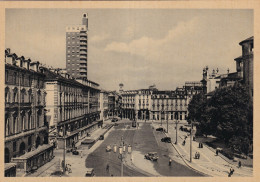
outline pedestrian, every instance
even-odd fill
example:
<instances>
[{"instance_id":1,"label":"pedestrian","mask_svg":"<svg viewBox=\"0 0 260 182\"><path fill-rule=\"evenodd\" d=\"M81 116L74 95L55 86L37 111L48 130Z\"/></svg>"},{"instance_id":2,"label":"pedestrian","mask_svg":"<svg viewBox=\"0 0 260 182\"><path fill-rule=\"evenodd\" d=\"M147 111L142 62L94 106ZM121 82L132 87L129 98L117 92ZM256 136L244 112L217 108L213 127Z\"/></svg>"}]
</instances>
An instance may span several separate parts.
<instances>
[{"instance_id":1,"label":"pedestrian","mask_svg":"<svg viewBox=\"0 0 260 182\"><path fill-rule=\"evenodd\" d=\"M231 166L230 171L230 177L233 175L234 171L234 170Z\"/></svg>"},{"instance_id":2,"label":"pedestrian","mask_svg":"<svg viewBox=\"0 0 260 182\"><path fill-rule=\"evenodd\" d=\"M216 151L216 156L218 156L218 148Z\"/></svg>"},{"instance_id":3,"label":"pedestrian","mask_svg":"<svg viewBox=\"0 0 260 182\"><path fill-rule=\"evenodd\" d=\"M200 153L198 151L198 159L200 159Z\"/></svg>"},{"instance_id":4,"label":"pedestrian","mask_svg":"<svg viewBox=\"0 0 260 182\"><path fill-rule=\"evenodd\" d=\"M195 154L195 159L197 159L197 151Z\"/></svg>"},{"instance_id":5,"label":"pedestrian","mask_svg":"<svg viewBox=\"0 0 260 182\"><path fill-rule=\"evenodd\" d=\"M169 164L170 167L172 162L171 158L170 157Z\"/></svg>"},{"instance_id":6,"label":"pedestrian","mask_svg":"<svg viewBox=\"0 0 260 182\"><path fill-rule=\"evenodd\" d=\"M109 164L107 164L106 168L106 172L109 172Z\"/></svg>"},{"instance_id":7,"label":"pedestrian","mask_svg":"<svg viewBox=\"0 0 260 182\"><path fill-rule=\"evenodd\" d=\"M201 148L203 148L203 144L201 142Z\"/></svg>"},{"instance_id":8,"label":"pedestrian","mask_svg":"<svg viewBox=\"0 0 260 182\"><path fill-rule=\"evenodd\" d=\"M186 141L184 139L183 143L183 146L185 146Z\"/></svg>"},{"instance_id":9,"label":"pedestrian","mask_svg":"<svg viewBox=\"0 0 260 182\"><path fill-rule=\"evenodd\" d=\"M239 161L238 164L238 168L242 167L241 166L241 161Z\"/></svg>"}]
</instances>

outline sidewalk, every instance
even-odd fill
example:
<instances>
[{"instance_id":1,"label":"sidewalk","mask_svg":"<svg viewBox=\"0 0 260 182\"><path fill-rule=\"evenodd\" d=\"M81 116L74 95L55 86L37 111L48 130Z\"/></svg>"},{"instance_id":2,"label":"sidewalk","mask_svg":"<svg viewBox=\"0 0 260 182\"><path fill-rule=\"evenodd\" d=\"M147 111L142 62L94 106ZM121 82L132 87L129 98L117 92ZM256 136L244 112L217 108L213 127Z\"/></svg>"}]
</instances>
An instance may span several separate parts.
<instances>
[{"instance_id":1,"label":"sidewalk","mask_svg":"<svg viewBox=\"0 0 260 182\"><path fill-rule=\"evenodd\" d=\"M173 141L172 142L173 146L181 156L186 164L188 166L196 170L208 175L213 176L220 176L227 177L230 167L231 167L236 170L232 176L232 177L253 176L253 169L248 167L244 167L238 168L237 165L228 161L224 157L220 155L216 156L215 151L211 150L206 144L203 144L204 148L198 148L199 143L196 141L192 141L192 163L190 163L190 138L189 136L186 140L186 144L184 147L182 144L184 137L188 133L178 130L178 144L173 144L174 140L176 136L175 130L175 126L169 125L169 133L165 133L165 135L171 137ZM199 152L200 154L200 159L195 159L194 156L195 156L195 152ZM153 124L154 128L158 128L160 125L156 123Z\"/></svg>"},{"instance_id":2,"label":"sidewalk","mask_svg":"<svg viewBox=\"0 0 260 182\"><path fill-rule=\"evenodd\" d=\"M98 140L100 136L100 135L104 135L106 137L111 130L113 130L114 129L108 126L112 126L110 121L107 121L103 123L103 128L98 128L90 133L92 135L89 137L85 137L80 140L76 143L76 147L78 147L79 155L72 155L72 153L66 153L66 159L65 157L66 164L70 164L71 166L72 173L66 174L66 176L80 177L84 177L86 170L85 164L85 160L89 154L93 152L103 141L102 140ZM62 169L61 166L61 162L63 159L63 149L56 149L55 148L54 153L55 158L54 159L38 169L37 171L31 174L27 174L26 177L49 177L54 172L61 173ZM87 146L81 146L81 141L85 140L86 138L90 138L95 140L96 142L89 150Z\"/></svg>"}]
</instances>

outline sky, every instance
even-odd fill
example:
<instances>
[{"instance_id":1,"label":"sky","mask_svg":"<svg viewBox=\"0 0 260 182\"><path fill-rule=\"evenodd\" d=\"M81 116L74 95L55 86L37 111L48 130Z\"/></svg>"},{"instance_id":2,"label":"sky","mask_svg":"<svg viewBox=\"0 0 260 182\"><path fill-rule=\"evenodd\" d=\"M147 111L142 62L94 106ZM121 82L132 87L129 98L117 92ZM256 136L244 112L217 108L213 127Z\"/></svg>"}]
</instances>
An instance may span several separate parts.
<instances>
[{"instance_id":1,"label":"sky","mask_svg":"<svg viewBox=\"0 0 260 182\"><path fill-rule=\"evenodd\" d=\"M66 64L66 42L65 27L71 25L77 25L81 24L83 14L87 12L89 25L88 40L88 79L100 84L101 88L108 90L119 90L119 83L124 83L124 90L147 88L151 85L155 84L158 89L173 90L184 85L186 81L200 81L202 78L202 71L205 66L209 67L210 72L214 69L218 68L220 73L226 73L228 68L232 73L236 70L234 58L238 57L243 53L239 42L249 37L253 36L253 10L243 10L217 9L213 10L201 9L6 9L6 15L5 48L11 48L11 52L15 53L19 56L29 57L34 61L38 61L49 66L56 68L65 68Z\"/></svg>"}]
</instances>

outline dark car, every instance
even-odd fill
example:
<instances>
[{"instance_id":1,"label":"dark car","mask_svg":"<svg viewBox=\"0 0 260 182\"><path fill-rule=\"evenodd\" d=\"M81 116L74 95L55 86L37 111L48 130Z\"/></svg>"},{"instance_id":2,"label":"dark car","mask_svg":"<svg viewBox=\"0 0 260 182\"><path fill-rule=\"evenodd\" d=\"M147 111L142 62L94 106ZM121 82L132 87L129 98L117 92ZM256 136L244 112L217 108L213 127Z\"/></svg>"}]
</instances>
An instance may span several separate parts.
<instances>
[{"instance_id":1,"label":"dark car","mask_svg":"<svg viewBox=\"0 0 260 182\"><path fill-rule=\"evenodd\" d=\"M77 150L73 150L72 153L74 155L79 155L79 152Z\"/></svg>"},{"instance_id":2,"label":"dark car","mask_svg":"<svg viewBox=\"0 0 260 182\"><path fill-rule=\"evenodd\" d=\"M104 135L100 135L99 140L104 140Z\"/></svg>"},{"instance_id":3,"label":"dark car","mask_svg":"<svg viewBox=\"0 0 260 182\"><path fill-rule=\"evenodd\" d=\"M155 130L158 131L164 132L166 130L164 128L160 127Z\"/></svg>"},{"instance_id":4,"label":"dark car","mask_svg":"<svg viewBox=\"0 0 260 182\"><path fill-rule=\"evenodd\" d=\"M92 168L86 168L85 178L86 177L94 177L95 176L94 169Z\"/></svg>"},{"instance_id":5,"label":"dark car","mask_svg":"<svg viewBox=\"0 0 260 182\"><path fill-rule=\"evenodd\" d=\"M169 137L165 137L161 139L161 142L171 143L171 138Z\"/></svg>"},{"instance_id":6,"label":"dark car","mask_svg":"<svg viewBox=\"0 0 260 182\"><path fill-rule=\"evenodd\" d=\"M114 118L110 121L115 122L119 121L118 120L117 118Z\"/></svg>"},{"instance_id":7,"label":"dark car","mask_svg":"<svg viewBox=\"0 0 260 182\"><path fill-rule=\"evenodd\" d=\"M159 157L158 156L157 152L150 152L146 154L145 155L145 159L147 159L153 161L157 161Z\"/></svg>"}]
</instances>

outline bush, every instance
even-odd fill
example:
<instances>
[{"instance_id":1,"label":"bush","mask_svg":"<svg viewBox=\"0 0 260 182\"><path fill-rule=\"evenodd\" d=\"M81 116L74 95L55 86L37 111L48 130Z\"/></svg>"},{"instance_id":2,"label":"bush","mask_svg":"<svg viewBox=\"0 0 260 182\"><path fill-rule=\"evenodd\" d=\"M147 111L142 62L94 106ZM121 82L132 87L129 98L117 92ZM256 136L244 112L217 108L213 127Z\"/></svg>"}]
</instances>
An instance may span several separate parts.
<instances>
[{"instance_id":1,"label":"bush","mask_svg":"<svg viewBox=\"0 0 260 182\"><path fill-rule=\"evenodd\" d=\"M219 152L229 159L232 160L234 159L234 155L233 152L229 151L230 150L223 149L223 150Z\"/></svg>"}]
</instances>

